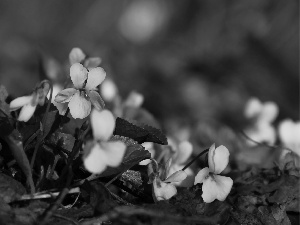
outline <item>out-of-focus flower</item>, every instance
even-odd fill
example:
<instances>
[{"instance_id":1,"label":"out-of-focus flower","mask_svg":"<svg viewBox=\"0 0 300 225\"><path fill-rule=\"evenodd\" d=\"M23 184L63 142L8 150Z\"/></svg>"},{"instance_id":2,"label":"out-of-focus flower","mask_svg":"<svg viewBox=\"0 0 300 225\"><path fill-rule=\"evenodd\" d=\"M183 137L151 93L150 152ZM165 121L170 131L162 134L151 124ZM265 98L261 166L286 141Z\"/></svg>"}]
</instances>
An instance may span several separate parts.
<instances>
[{"instance_id":1,"label":"out-of-focus flower","mask_svg":"<svg viewBox=\"0 0 300 225\"><path fill-rule=\"evenodd\" d=\"M79 63L76 63L71 66L70 71L71 79L74 85L74 88L68 88L63 90L56 95L55 101L59 103L64 103L69 102L68 105L71 114L75 119L78 118L82 119L86 117L90 114L91 108L91 103L97 110L101 110L104 106L104 102L98 92L96 87L102 83L106 76L105 71L100 67L94 68L89 71Z\"/></svg>"},{"instance_id":2,"label":"out-of-focus flower","mask_svg":"<svg viewBox=\"0 0 300 225\"><path fill-rule=\"evenodd\" d=\"M122 35L129 40L136 43L144 43L153 37L161 28L165 24L167 17L167 12L168 14L167 7L160 1L142 1L134 1L127 7L122 15L121 15L119 23L119 28Z\"/></svg>"},{"instance_id":3,"label":"out-of-focus flower","mask_svg":"<svg viewBox=\"0 0 300 225\"><path fill-rule=\"evenodd\" d=\"M100 112L93 108L91 115L91 123L93 134L95 141L87 144L85 148L85 152L83 158L84 165L87 170L92 173L99 174L103 172L108 166L115 167L119 166L121 163L126 150L126 146L123 142L119 141L109 141L109 140L113 133L115 126L115 119L111 112L107 110L104 110Z\"/></svg>"},{"instance_id":4,"label":"out-of-focus flower","mask_svg":"<svg viewBox=\"0 0 300 225\"><path fill-rule=\"evenodd\" d=\"M145 149L149 151L151 155L151 158L154 158L155 154L154 145L152 142L145 142L143 143L142 144L142 145ZM141 165L148 165L151 161L151 159L146 159L142 161L138 164Z\"/></svg>"},{"instance_id":5,"label":"out-of-focus flower","mask_svg":"<svg viewBox=\"0 0 300 225\"><path fill-rule=\"evenodd\" d=\"M267 102L263 103L259 101L260 100L256 98L252 98L247 102L244 113L245 117L253 121L253 125L245 130L245 133L253 140L257 142L264 142L270 145L274 144L276 140L276 133L275 129L272 125L272 123L278 115L278 106L273 102ZM249 144L254 144L253 142L249 142Z\"/></svg>"},{"instance_id":6,"label":"out-of-focus flower","mask_svg":"<svg viewBox=\"0 0 300 225\"><path fill-rule=\"evenodd\" d=\"M137 108L141 107L142 103L143 105L144 100L144 96L141 94L135 91L132 91L127 98L123 104L125 105L123 106Z\"/></svg>"},{"instance_id":7,"label":"out-of-focus flower","mask_svg":"<svg viewBox=\"0 0 300 225\"><path fill-rule=\"evenodd\" d=\"M168 175L169 176L177 171L181 170L185 165L187 161L190 157L191 156L193 151L193 147L191 143L188 141L183 141L178 144L178 145L173 141L169 137L168 141L172 148L174 152L171 159L169 168L167 176ZM187 175L186 179L182 181L175 184L177 186L185 187L189 187L193 186L194 180L194 176L195 176L193 171L191 168L187 168L186 167L185 172Z\"/></svg>"},{"instance_id":8,"label":"out-of-focus flower","mask_svg":"<svg viewBox=\"0 0 300 225\"><path fill-rule=\"evenodd\" d=\"M284 146L288 148L292 151L299 156L300 156L300 121L295 122L289 119L284 119L279 125L278 131L280 140L283 144Z\"/></svg>"},{"instance_id":9,"label":"out-of-focus flower","mask_svg":"<svg viewBox=\"0 0 300 225\"><path fill-rule=\"evenodd\" d=\"M280 123L278 128L279 138L282 144L289 149L284 149L281 154L280 159L280 163L283 164L289 159L293 161L296 167L300 168L300 121L295 122L290 119L285 119Z\"/></svg>"},{"instance_id":10,"label":"out-of-focus flower","mask_svg":"<svg viewBox=\"0 0 300 225\"><path fill-rule=\"evenodd\" d=\"M110 79L105 79L102 84L100 90L101 95L105 101L110 102L111 102L115 99L118 94L118 89L115 83Z\"/></svg>"},{"instance_id":11,"label":"out-of-focus flower","mask_svg":"<svg viewBox=\"0 0 300 225\"><path fill-rule=\"evenodd\" d=\"M166 173L165 174L164 168L158 168L158 164L155 160L151 160L153 161L148 165L148 174L150 178L153 177L151 181L153 185L153 197L155 201L167 200L177 194L177 190L174 184L183 180L186 179L187 175L184 171L180 170L175 172L165 179L164 177Z\"/></svg>"},{"instance_id":12,"label":"out-of-focus flower","mask_svg":"<svg viewBox=\"0 0 300 225\"><path fill-rule=\"evenodd\" d=\"M227 167L229 160L229 152L226 147L221 145L217 149L214 143L209 150L208 157L208 161L209 167L206 167L200 170L196 176L194 184L203 183L202 188L202 197L205 203L210 203L217 199L223 202L230 192L233 184L233 180L228 177L218 175Z\"/></svg>"},{"instance_id":13,"label":"out-of-focus flower","mask_svg":"<svg viewBox=\"0 0 300 225\"><path fill-rule=\"evenodd\" d=\"M90 69L95 68L99 66L101 62L101 59L98 57L87 57L85 53L79 48L73 48L70 53L69 56L69 60L71 65L76 64L74 63L79 63L83 64L86 68Z\"/></svg>"},{"instance_id":14,"label":"out-of-focus flower","mask_svg":"<svg viewBox=\"0 0 300 225\"><path fill-rule=\"evenodd\" d=\"M43 104L44 106L45 98L49 91L50 87L49 83L44 81L33 91L32 95L19 97L10 102L10 111L14 111L20 109L18 108L22 108L19 114L18 119L20 121L22 121L27 122L33 115L38 104L42 106Z\"/></svg>"}]
</instances>

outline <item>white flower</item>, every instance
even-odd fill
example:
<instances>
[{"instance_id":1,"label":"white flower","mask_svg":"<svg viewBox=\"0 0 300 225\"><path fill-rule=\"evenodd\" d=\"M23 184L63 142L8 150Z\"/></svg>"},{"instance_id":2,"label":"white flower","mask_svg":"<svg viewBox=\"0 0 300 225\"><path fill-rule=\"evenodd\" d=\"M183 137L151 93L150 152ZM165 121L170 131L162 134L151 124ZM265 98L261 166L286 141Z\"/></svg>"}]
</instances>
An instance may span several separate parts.
<instances>
[{"instance_id":1,"label":"white flower","mask_svg":"<svg viewBox=\"0 0 300 225\"><path fill-rule=\"evenodd\" d=\"M292 151L299 156L300 156L300 121L294 122L290 119L284 119L279 125L278 131L280 140L283 144L284 146L288 148Z\"/></svg>"},{"instance_id":2,"label":"white flower","mask_svg":"<svg viewBox=\"0 0 300 225\"><path fill-rule=\"evenodd\" d=\"M138 108L143 104L144 100L144 96L141 94L135 91L132 91L129 95L124 103L124 106L129 107Z\"/></svg>"},{"instance_id":3,"label":"white flower","mask_svg":"<svg viewBox=\"0 0 300 225\"><path fill-rule=\"evenodd\" d=\"M177 191L176 186L175 188L174 183L180 182L185 179L186 179L187 175L185 171L179 170L181 171L177 171L169 176L165 179L166 174L169 167L169 162L159 168L157 163L153 158L151 162L151 163L148 164L148 174L150 182L151 183L153 184L152 188L153 192L153 197L155 201L167 200L171 198L172 196L176 195Z\"/></svg>"},{"instance_id":4,"label":"white flower","mask_svg":"<svg viewBox=\"0 0 300 225\"><path fill-rule=\"evenodd\" d=\"M104 110L100 112L94 109L91 114L91 124L95 141L94 143L90 143L86 145L85 152L83 158L84 166L89 172L99 174L103 172L108 166L115 167L119 166L121 163L126 150L126 146L123 142L119 141L109 141L109 140L113 133L115 126L115 119L111 112L107 110Z\"/></svg>"},{"instance_id":5,"label":"white flower","mask_svg":"<svg viewBox=\"0 0 300 225\"><path fill-rule=\"evenodd\" d=\"M229 160L229 153L228 149L224 146L220 146L216 149L214 143L209 150L208 157L208 161L209 167L206 167L199 171L195 178L194 184L203 183L202 188L202 197L205 203L210 203L217 199L223 202L230 192L233 184L233 180L228 177L218 175L225 169L228 164Z\"/></svg>"},{"instance_id":6,"label":"white flower","mask_svg":"<svg viewBox=\"0 0 300 225\"><path fill-rule=\"evenodd\" d=\"M79 63L83 64L86 68L90 69L95 68L99 66L101 62L101 59L98 57L89 57L87 58L83 51L79 48L73 48L70 53L69 56L69 60L71 65L76 64L74 63Z\"/></svg>"},{"instance_id":7,"label":"white flower","mask_svg":"<svg viewBox=\"0 0 300 225\"><path fill-rule=\"evenodd\" d=\"M110 102L111 102L115 99L118 94L118 89L115 83L110 79L104 79L106 80L102 83L100 91L101 93L101 95L105 101Z\"/></svg>"},{"instance_id":8,"label":"white flower","mask_svg":"<svg viewBox=\"0 0 300 225\"><path fill-rule=\"evenodd\" d=\"M188 141L184 141L180 142L177 146L173 141L170 141L171 147L173 147L173 150L175 150L175 154L172 157L172 158L167 176L168 175L169 176L177 171L181 170L185 165L187 161L190 157L191 156L193 151L193 147L191 143ZM189 187L193 186L194 180L194 173L191 168L187 168L186 167L185 172L187 175L186 179L182 181L175 184L177 186L185 187Z\"/></svg>"},{"instance_id":9,"label":"white flower","mask_svg":"<svg viewBox=\"0 0 300 225\"><path fill-rule=\"evenodd\" d=\"M14 111L20 109L18 108L22 108L19 114L18 119L20 121L22 121L27 122L33 115L38 104L42 106L43 104L44 106L45 98L50 89L50 85L46 82L41 82L41 83L37 89L29 96L25 96L19 97L10 102L10 111Z\"/></svg>"},{"instance_id":10,"label":"white flower","mask_svg":"<svg viewBox=\"0 0 300 225\"><path fill-rule=\"evenodd\" d=\"M68 105L71 114L75 119L78 118L82 119L86 117L90 114L91 108L91 102L97 110L101 110L104 106L104 102L98 92L96 87L102 83L106 76L105 71L100 67L94 68L89 71L79 63L76 63L71 66L70 71L70 76L75 88L68 88L63 90L56 95L55 101L59 103L64 103L69 102Z\"/></svg>"},{"instance_id":11,"label":"white flower","mask_svg":"<svg viewBox=\"0 0 300 225\"><path fill-rule=\"evenodd\" d=\"M187 178L187 173L186 175L185 171L179 170L181 171L177 171L171 175L166 179L162 181L160 177L158 176L155 177L153 181L153 190L154 196L157 201L166 200L170 199L172 197L177 194L177 190L175 186L174 187L174 183L180 182Z\"/></svg>"},{"instance_id":12,"label":"white flower","mask_svg":"<svg viewBox=\"0 0 300 225\"><path fill-rule=\"evenodd\" d=\"M255 141L260 143L264 142L271 145L275 144L276 138L276 133L275 129L272 125L272 123L276 118L278 114L278 106L273 102L268 102L262 103L259 99L255 98L250 98L246 105L244 114L246 118L253 121L253 125L244 130L248 137ZM253 146L254 142L247 142Z\"/></svg>"}]
</instances>

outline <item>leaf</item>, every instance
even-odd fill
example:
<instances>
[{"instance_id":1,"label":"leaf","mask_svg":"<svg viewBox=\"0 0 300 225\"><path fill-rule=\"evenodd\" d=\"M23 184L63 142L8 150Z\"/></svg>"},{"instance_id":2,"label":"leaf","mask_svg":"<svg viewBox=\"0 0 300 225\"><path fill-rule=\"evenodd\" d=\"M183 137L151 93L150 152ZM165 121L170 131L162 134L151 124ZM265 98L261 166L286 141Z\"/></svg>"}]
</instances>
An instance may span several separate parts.
<instances>
[{"instance_id":1,"label":"leaf","mask_svg":"<svg viewBox=\"0 0 300 225\"><path fill-rule=\"evenodd\" d=\"M0 199L2 199L5 203L9 203L16 200L20 199L21 196L26 193L26 191L22 184L17 181L9 176L2 173L0 173Z\"/></svg>"},{"instance_id":2,"label":"leaf","mask_svg":"<svg viewBox=\"0 0 300 225\"><path fill-rule=\"evenodd\" d=\"M50 145L55 146L58 148L60 148L66 150L67 152L71 152L73 148L75 142L75 138L70 134L63 133L61 132L57 131L53 133L52 133L48 140L45 142Z\"/></svg>"},{"instance_id":3,"label":"leaf","mask_svg":"<svg viewBox=\"0 0 300 225\"><path fill-rule=\"evenodd\" d=\"M128 137L136 141L140 144L146 142L152 142L164 145L167 145L167 139L163 133L160 130L150 126L141 124L143 125L138 126L118 117L116 120L116 127L114 133L114 135L119 135L121 136Z\"/></svg>"},{"instance_id":4,"label":"leaf","mask_svg":"<svg viewBox=\"0 0 300 225\"><path fill-rule=\"evenodd\" d=\"M114 175L122 172L127 170L141 161L145 159L147 159L151 157L151 155L148 151L144 149L144 147L133 140L127 137L118 136L114 136L109 140L112 141L121 141L125 143L127 147L126 150L123 160L120 166L116 167L117 168L109 167L101 174L100 173L100 177L104 177Z\"/></svg>"},{"instance_id":5,"label":"leaf","mask_svg":"<svg viewBox=\"0 0 300 225\"><path fill-rule=\"evenodd\" d=\"M12 130L14 131L10 134L6 136L3 136L3 138L7 143L12 153L20 168L21 168L27 179L27 183L30 187L31 191L31 193L34 193L35 191L34 184L33 182L31 168L27 157L23 148L22 138L20 133L16 130Z\"/></svg>"}]
</instances>

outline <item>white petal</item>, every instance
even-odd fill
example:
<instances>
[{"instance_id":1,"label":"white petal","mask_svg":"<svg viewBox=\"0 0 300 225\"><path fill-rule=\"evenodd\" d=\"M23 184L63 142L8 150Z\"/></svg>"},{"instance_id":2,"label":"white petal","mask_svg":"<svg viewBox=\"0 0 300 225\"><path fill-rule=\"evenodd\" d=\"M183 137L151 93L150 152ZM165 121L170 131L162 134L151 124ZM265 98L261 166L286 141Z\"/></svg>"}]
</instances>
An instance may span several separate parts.
<instances>
[{"instance_id":1,"label":"white petal","mask_svg":"<svg viewBox=\"0 0 300 225\"><path fill-rule=\"evenodd\" d=\"M80 48L73 48L70 53L69 56L69 60L71 65L73 65L73 64L82 62L85 58L86 56Z\"/></svg>"},{"instance_id":2,"label":"white petal","mask_svg":"<svg viewBox=\"0 0 300 225\"><path fill-rule=\"evenodd\" d=\"M78 118L81 119L85 118L86 117L90 114L91 110L91 102L87 100L84 96L81 96L79 91L77 91L72 97L68 105L71 114L74 119Z\"/></svg>"},{"instance_id":3,"label":"white petal","mask_svg":"<svg viewBox=\"0 0 300 225\"><path fill-rule=\"evenodd\" d=\"M87 76L87 69L80 64L80 63L76 63L72 65L70 69L70 76L73 83L76 88L79 89L83 87L85 80L86 82Z\"/></svg>"},{"instance_id":4,"label":"white petal","mask_svg":"<svg viewBox=\"0 0 300 225\"><path fill-rule=\"evenodd\" d=\"M55 97L54 101L58 103L65 103L70 101L72 97L77 91L76 89L72 88L69 88L65 89L59 92Z\"/></svg>"},{"instance_id":5,"label":"white petal","mask_svg":"<svg viewBox=\"0 0 300 225\"><path fill-rule=\"evenodd\" d=\"M36 108L36 105L33 106L32 104L28 104L24 106L23 106L21 110L19 115L18 120L21 121L27 122L33 115Z\"/></svg>"},{"instance_id":6,"label":"white petal","mask_svg":"<svg viewBox=\"0 0 300 225\"><path fill-rule=\"evenodd\" d=\"M87 59L86 59L84 63L84 66L90 70L90 69L95 68L99 66L102 60L100 59L102 58L96 57L91 57Z\"/></svg>"},{"instance_id":7,"label":"white petal","mask_svg":"<svg viewBox=\"0 0 300 225\"><path fill-rule=\"evenodd\" d=\"M105 107L105 104L103 100L99 94L98 92L94 91L89 91L88 94L89 97L91 102L96 109L100 111L102 109Z\"/></svg>"},{"instance_id":8,"label":"white petal","mask_svg":"<svg viewBox=\"0 0 300 225\"><path fill-rule=\"evenodd\" d=\"M133 91L129 94L129 95L124 103L125 106L138 108L143 104L144 100L144 96L141 94L137 92Z\"/></svg>"},{"instance_id":9,"label":"white petal","mask_svg":"<svg viewBox=\"0 0 300 225\"><path fill-rule=\"evenodd\" d=\"M155 178L153 182L153 190L155 197L157 201L166 200L167 200L176 195L177 191L176 187L174 185L165 183L160 180L159 178Z\"/></svg>"},{"instance_id":10,"label":"white petal","mask_svg":"<svg viewBox=\"0 0 300 225\"><path fill-rule=\"evenodd\" d=\"M186 179L184 179L184 180L180 182L174 183L175 186L182 187L192 187L194 184L195 179L195 175L192 169L191 168L187 168L186 170L185 168L185 171L187 175Z\"/></svg>"},{"instance_id":11,"label":"white petal","mask_svg":"<svg viewBox=\"0 0 300 225\"><path fill-rule=\"evenodd\" d=\"M178 146L177 155L173 163L182 164L186 162L191 155L193 151L193 147L191 143L188 141L182 141Z\"/></svg>"},{"instance_id":12,"label":"white petal","mask_svg":"<svg viewBox=\"0 0 300 225\"><path fill-rule=\"evenodd\" d=\"M13 111L18 109L27 104L30 104L31 100L32 102L33 96L21 96L23 97L19 97L10 102L10 111Z\"/></svg>"},{"instance_id":13,"label":"white petal","mask_svg":"<svg viewBox=\"0 0 300 225\"><path fill-rule=\"evenodd\" d=\"M289 119L284 119L279 125L278 132L279 130L279 137L281 141L284 145L289 146L294 142L294 123L293 121Z\"/></svg>"},{"instance_id":14,"label":"white petal","mask_svg":"<svg viewBox=\"0 0 300 225\"><path fill-rule=\"evenodd\" d=\"M106 76L106 74L102 67L97 67L92 69L88 72L88 77L87 82L85 88L88 90L95 90L97 86L101 84L104 80Z\"/></svg>"},{"instance_id":15,"label":"white petal","mask_svg":"<svg viewBox=\"0 0 300 225\"><path fill-rule=\"evenodd\" d=\"M179 182L185 180L187 177L187 173L184 171L180 170L170 175L164 182Z\"/></svg>"},{"instance_id":16,"label":"white petal","mask_svg":"<svg viewBox=\"0 0 300 225\"><path fill-rule=\"evenodd\" d=\"M116 85L113 81L109 79L105 79L101 85L101 90L100 88L101 94L101 95L105 101L111 102L117 96L118 90Z\"/></svg>"},{"instance_id":17,"label":"white petal","mask_svg":"<svg viewBox=\"0 0 300 225\"><path fill-rule=\"evenodd\" d=\"M97 140L107 141L111 136L113 133L115 126L115 119L113 115L110 111L106 110L102 110L100 113L99 111L94 109L91 114L91 124L93 132L94 138Z\"/></svg>"},{"instance_id":18,"label":"white petal","mask_svg":"<svg viewBox=\"0 0 300 225\"><path fill-rule=\"evenodd\" d=\"M218 174L222 172L227 166L229 161L229 156L230 154L228 150L225 146L222 145L216 148L211 148L209 151L209 167L210 171L216 174Z\"/></svg>"},{"instance_id":19,"label":"white petal","mask_svg":"<svg viewBox=\"0 0 300 225\"><path fill-rule=\"evenodd\" d=\"M224 201L228 194L229 194L232 187L233 182L231 178L217 175L214 175L214 178L210 177L204 180L202 188L202 197L205 203L210 203L217 199L220 201Z\"/></svg>"},{"instance_id":20,"label":"white petal","mask_svg":"<svg viewBox=\"0 0 300 225\"><path fill-rule=\"evenodd\" d=\"M274 121L278 114L279 109L278 108L277 104L273 102L267 102L265 103L264 104L261 113L259 117L259 120L261 120L265 122L269 122L270 123Z\"/></svg>"},{"instance_id":21,"label":"white petal","mask_svg":"<svg viewBox=\"0 0 300 225\"><path fill-rule=\"evenodd\" d=\"M112 142L102 142L100 145L107 157L106 158L106 164L112 167L116 167L120 165L124 156L126 148L126 146L123 142L119 141L116 141Z\"/></svg>"},{"instance_id":22,"label":"white petal","mask_svg":"<svg viewBox=\"0 0 300 225\"><path fill-rule=\"evenodd\" d=\"M202 169L197 173L197 175L195 177L194 185L199 184L197 183L202 183L206 178L209 174L209 169L210 168L206 167Z\"/></svg>"},{"instance_id":23,"label":"white petal","mask_svg":"<svg viewBox=\"0 0 300 225\"><path fill-rule=\"evenodd\" d=\"M251 119L257 117L260 113L262 109L262 104L259 99L255 98L250 98L247 103L245 107L245 111L244 113L246 118Z\"/></svg>"},{"instance_id":24,"label":"white petal","mask_svg":"<svg viewBox=\"0 0 300 225\"><path fill-rule=\"evenodd\" d=\"M107 158L106 154L102 149L99 144L95 144L90 150L88 149L87 151L91 151L90 152L84 155L83 160L85 168L90 172L99 174L103 172L106 169L107 165ZM84 150L86 151L86 149Z\"/></svg>"}]
</instances>

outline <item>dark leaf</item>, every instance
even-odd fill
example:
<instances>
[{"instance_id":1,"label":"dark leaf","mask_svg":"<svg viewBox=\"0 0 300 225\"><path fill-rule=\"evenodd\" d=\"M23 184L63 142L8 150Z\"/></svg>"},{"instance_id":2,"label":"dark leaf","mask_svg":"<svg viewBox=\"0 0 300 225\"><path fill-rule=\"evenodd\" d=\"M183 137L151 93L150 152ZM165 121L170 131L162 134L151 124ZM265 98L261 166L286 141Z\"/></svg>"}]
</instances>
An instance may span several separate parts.
<instances>
[{"instance_id":1,"label":"dark leaf","mask_svg":"<svg viewBox=\"0 0 300 225\"><path fill-rule=\"evenodd\" d=\"M116 135L118 135L131 138L141 144L141 143L148 142L152 142L164 145L167 145L167 139L163 133L160 130L147 125L138 125L140 126L131 123L123 119L118 117L116 120L116 127L114 133Z\"/></svg>"},{"instance_id":2,"label":"dark leaf","mask_svg":"<svg viewBox=\"0 0 300 225\"><path fill-rule=\"evenodd\" d=\"M26 193L26 191L22 184L17 181L9 176L2 173L0 173L0 201L2 200L7 203L9 203L13 201L18 200L20 197L21 196Z\"/></svg>"},{"instance_id":3,"label":"dark leaf","mask_svg":"<svg viewBox=\"0 0 300 225\"><path fill-rule=\"evenodd\" d=\"M46 142L47 144L58 147L59 148L63 149L69 152L71 152L75 142L75 138L70 134L63 133L58 131L57 131L53 133L52 133L48 140Z\"/></svg>"}]
</instances>

